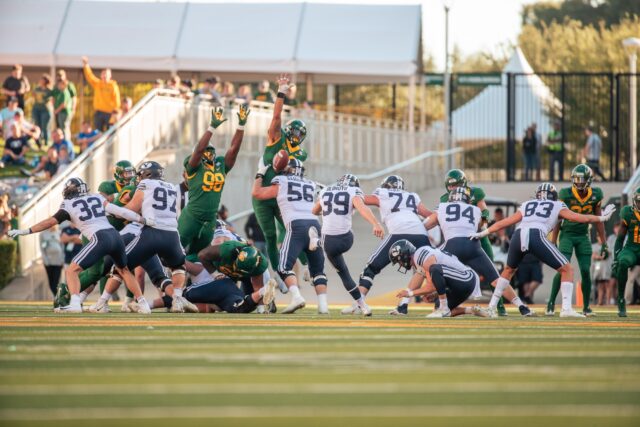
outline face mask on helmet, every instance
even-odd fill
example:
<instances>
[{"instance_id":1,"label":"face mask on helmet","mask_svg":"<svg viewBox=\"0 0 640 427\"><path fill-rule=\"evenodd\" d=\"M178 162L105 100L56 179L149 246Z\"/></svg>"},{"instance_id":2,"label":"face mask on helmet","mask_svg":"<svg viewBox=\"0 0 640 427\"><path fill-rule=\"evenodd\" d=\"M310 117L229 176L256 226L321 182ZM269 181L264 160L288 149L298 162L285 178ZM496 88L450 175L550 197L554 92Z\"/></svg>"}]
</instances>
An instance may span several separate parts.
<instances>
[{"instance_id":1,"label":"face mask on helmet","mask_svg":"<svg viewBox=\"0 0 640 427\"><path fill-rule=\"evenodd\" d=\"M412 269L412 257L415 252L415 248L409 241L402 240L397 242L390 248L389 253L389 258L392 264L398 265L398 271L405 274Z\"/></svg>"},{"instance_id":2,"label":"face mask on helmet","mask_svg":"<svg viewBox=\"0 0 640 427\"><path fill-rule=\"evenodd\" d=\"M302 121L298 120L291 120L286 126L284 130L285 136L286 138L292 146L297 146L301 144L304 140L306 136L307 130L305 125Z\"/></svg>"},{"instance_id":3,"label":"face mask on helmet","mask_svg":"<svg viewBox=\"0 0 640 427\"><path fill-rule=\"evenodd\" d=\"M136 169L132 167L128 167L123 170L121 175L124 183L129 183L136 175Z\"/></svg>"},{"instance_id":4,"label":"face mask on helmet","mask_svg":"<svg viewBox=\"0 0 640 427\"><path fill-rule=\"evenodd\" d=\"M572 182L575 188L581 191L582 191L587 188L589 183L585 176L583 175L574 175L572 178Z\"/></svg>"},{"instance_id":5,"label":"face mask on helmet","mask_svg":"<svg viewBox=\"0 0 640 427\"><path fill-rule=\"evenodd\" d=\"M634 208L636 211L640 211L640 194L635 194L633 200L633 204Z\"/></svg>"},{"instance_id":6,"label":"face mask on helmet","mask_svg":"<svg viewBox=\"0 0 640 427\"><path fill-rule=\"evenodd\" d=\"M208 147L203 154L203 160L206 164L210 164L210 165L214 163L216 154L214 148L212 147Z\"/></svg>"},{"instance_id":7,"label":"face mask on helmet","mask_svg":"<svg viewBox=\"0 0 640 427\"><path fill-rule=\"evenodd\" d=\"M453 202L470 203L470 191L468 187L457 187L449 193L448 201Z\"/></svg>"}]
</instances>

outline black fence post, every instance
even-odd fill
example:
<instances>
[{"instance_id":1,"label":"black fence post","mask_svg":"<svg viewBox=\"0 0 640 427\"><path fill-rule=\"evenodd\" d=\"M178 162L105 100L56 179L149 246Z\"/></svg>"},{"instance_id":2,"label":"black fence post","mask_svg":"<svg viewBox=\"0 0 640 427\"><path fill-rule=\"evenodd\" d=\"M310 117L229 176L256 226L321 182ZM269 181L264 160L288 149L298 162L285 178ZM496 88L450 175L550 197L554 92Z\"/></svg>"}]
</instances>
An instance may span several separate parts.
<instances>
[{"instance_id":1,"label":"black fence post","mask_svg":"<svg viewBox=\"0 0 640 427\"><path fill-rule=\"evenodd\" d=\"M610 163L609 180L613 180L614 176L614 142L617 136L617 130L614 126L615 105L614 104L614 76L611 72L608 77L609 79L609 90L610 94L609 99L609 137L609 153Z\"/></svg>"},{"instance_id":2,"label":"black fence post","mask_svg":"<svg viewBox=\"0 0 640 427\"><path fill-rule=\"evenodd\" d=\"M616 73L615 96L616 100L615 123L615 180L618 181L620 180L620 131L619 127L620 123L620 79L621 75Z\"/></svg>"},{"instance_id":3,"label":"black fence post","mask_svg":"<svg viewBox=\"0 0 640 427\"><path fill-rule=\"evenodd\" d=\"M561 113L560 111L561 119L561 153L559 168L559 180L561 183L564 179L564 166L566 153L565 150L565 146L567 138L566 134L565 111L566 95L565 88L566 82L565 77L565 73L561 73L561 78L560 98L561 106Z\"/></svg>"},{"instance_id":4,"label":"black fence post","mask_svg":"<svg viewBox=\"0 0 640 427\"><path fill-rule=\"evenodd\" d=\"M515 181L515 167L516 163L515 154L515 94L515 77L513 73L507 73L507 128L506 167L506 181Z\"/></svg>"}]
</instances>

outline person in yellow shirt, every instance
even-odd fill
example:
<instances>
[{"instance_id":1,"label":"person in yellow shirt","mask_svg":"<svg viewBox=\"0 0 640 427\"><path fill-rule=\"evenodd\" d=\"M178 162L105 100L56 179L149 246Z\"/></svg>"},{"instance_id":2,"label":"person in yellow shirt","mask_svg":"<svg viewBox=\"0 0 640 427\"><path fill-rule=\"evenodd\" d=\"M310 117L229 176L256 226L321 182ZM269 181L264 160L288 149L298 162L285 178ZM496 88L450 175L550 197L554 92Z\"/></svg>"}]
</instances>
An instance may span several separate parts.
<instances>
[{"instance_id":1,"label":"person in yellow shirt","mask_svg":"<svg viewBox=\"0 0 640 427\"><path fill-rule=\"evenodd\" d=\"M109 127L109 121L113 111L120 108L120 94L117 82L111 78L111 69L107 68L102 70L100 78L97 78L90 68L87 56L82 57L84 75L88 82L92 87L94 91L93 105L95 110L94 115L94 128L103 132Z\"/></svg>"}]
</instances>

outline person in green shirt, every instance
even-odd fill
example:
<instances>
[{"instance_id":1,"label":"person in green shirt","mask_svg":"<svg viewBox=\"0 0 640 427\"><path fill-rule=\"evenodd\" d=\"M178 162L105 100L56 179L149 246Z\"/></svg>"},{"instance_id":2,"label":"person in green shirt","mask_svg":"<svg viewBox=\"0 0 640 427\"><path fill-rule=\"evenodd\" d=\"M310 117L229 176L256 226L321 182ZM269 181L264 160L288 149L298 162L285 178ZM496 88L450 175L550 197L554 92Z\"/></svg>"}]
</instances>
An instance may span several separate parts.
<instances>
[{"instance_id":1,"label":"person in green shirt","mask_svg":"<svg viewBox=\"0 0 640 427\"><path fill-rule=\"evenodd\" d=\"M469 183L465 173L460 169L450 169L445 176L445 188L447 192L440 196L440 202L444 203L448 202L449 195L451 191L458 187L468 187L470 190L470 204L478 207L481 211L481 225L486 224L490 218L490 213L484 200L486 196L484 190L478 187L472 187L468 185ZM494 257L492 247L488 237L483 237L480 241L482 248L493 262ZM497 308L497 312L499 316L507 316L507 312L505 307L503 298L500 298Z\"/></svg>"},{"instance_id":2,"label":"person in green shirt","mask_svg":"<svg viewBox=\"0 0 640 427\"><path fill-rule=\"evenodd\" d=\"M289 153L289 157L303 161L307 159L308 154L301 146L307 134L307 128L303 121L298 119L289 120L283 129L281 117L286 94L293 85L288 74L282 74L277 80L278 92L274 106L272 120L268 132L267 144L261 158L261 164L268 165L263 181L263 187L271 186L271 182L276 175L276 171L272 167L273 158L280 150L285 150ZM282 224L282 220L276 199L260 200L253 197L253 206L259 225L263 232L266 240L268 257L273 269L277 271L279 263L278 238L277 234L276 221Z\"/></svg>"},{"instance_id":3,"label":"person in green shirt","mask_svg":"<svg viewBox=\"0 0 640 427\"><path fill-rule=\"evenodd\" d=\"M59 80L56 85L51 94L54 101L54 116L56 127L63 131L65 138L69 139L71 138L70 129L70 123L72 107L72 99L70 93L67 89L67 85L64 81Z\"/></svg>"},{"instance_id":4,"label":"person in green shirt","mask_svg":"<svg viewBox=\"0 0 640 427\"><path fill-rule=\"evenodd\" d=\"M612 268L612 274L617 279L618 293L618 297L617 301L619 317L627 317L625 296L625 290L628 277L628 270L640 264L640 187L633 192L632 205L623 207L620 215L621 223L614 246L614 262Z\"/></svg>"},{"instance_id":5,"label":"person in green shirt","mask_svg":"<svg viewBox=\"0 0 640 427\"><path fill-rule=\"evenodd\" d=\"M592 248L588 224L572 222L564 219L554 230L550 241L555 242L559 232L559 242L558 247L561 253L570 261L574 250L578 261L582 281L581 286L583 297L583 315L588 316L595 316L589 305L592 285L591 280L591 266ZM600 188L591 186L593 175L591 168L585 164L579 164L573 169L571 174L572 186L561 189L558 196L559 200L565 203L570 210L582 214L600 215L603 193ZM561 286L560 274L556 274L553 281L552 288L546 311L546 316L553 316L555 309L555 301ZM596 228L601 247L600 254L608 257L608 250L603 223L597 223Z\"/></svg>"},{"instance_id":6,"label":"person in green shirt","mask_svg":"<svg viewBox=\"0 0 640 427\"><path fill-rule=\"evenodd\" d=\"M48 130L51 117L51 102L52 98L51 79L48 74L43 74L38 83L38 86L32 91L34 102L32 109L32 119L35 125L41 129L40 137L37 141L38 147L42 147L48 145L49 139L49 135Z\"/></svg>"},{"instance_id":7,"label":"person in green shirt","mask_svg":"<svg viewBox=\"0 0 640 427\"><path fill-rule=\"evenodd\" d=\"M216 128L226 121L223 108L219 107L212 109L210 125L197 144L192 153L184 159L184 174L189 191L189 197L187 205L181 212L178 222L178 227L181 243L186 252L187 256L195 254L210 245L214 234L218 210L227 174L234 166L243 140L244 130L250 111L248 104L242 104L237 114L239 124L231 142L231 146L224 156L216 156L216 150L209 142Z\"/></svg>"}]
</instances>

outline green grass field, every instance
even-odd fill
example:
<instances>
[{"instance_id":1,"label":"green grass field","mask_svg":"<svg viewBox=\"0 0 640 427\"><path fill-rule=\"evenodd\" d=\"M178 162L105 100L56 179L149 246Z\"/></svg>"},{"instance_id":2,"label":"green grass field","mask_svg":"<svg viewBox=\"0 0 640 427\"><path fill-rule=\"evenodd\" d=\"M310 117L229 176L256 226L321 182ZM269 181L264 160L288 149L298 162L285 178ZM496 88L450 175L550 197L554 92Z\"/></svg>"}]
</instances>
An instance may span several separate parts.
<instances>
[{"instance_id":1,"label":"green grass field","mask_svg":"<svg viewBox=\"0 0 640 427\"><path fill-rule=\"evenodd\" d=\"M393 318L380 308L371 319L340 316L336 307L330 317L319 317L309 308L294 315L173 315L161 312L145 317L115 313L108 315L54 315L47 306L0 304L0 426L214 426L424 426L547 426L558 425L599 426L640 426L640 312L631 310L629 319L619 320L612 311L589 320L549 318L522 319L514 313L502 319L457 318L436 321L424 318L425 311L415 308L407 318Z\"/></svg>"}]
</instances>

